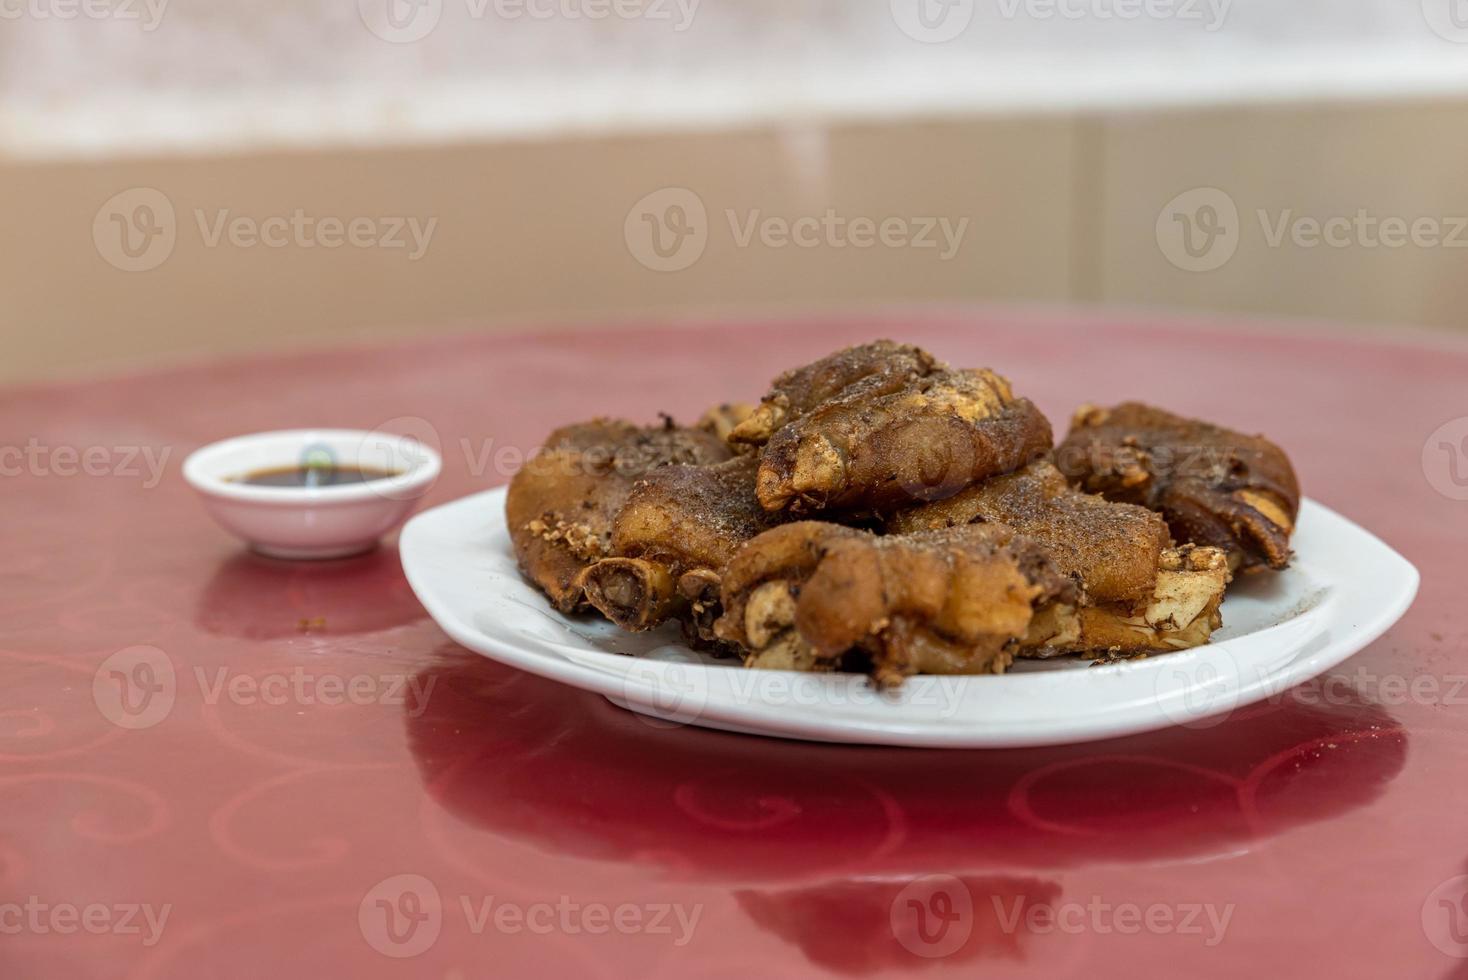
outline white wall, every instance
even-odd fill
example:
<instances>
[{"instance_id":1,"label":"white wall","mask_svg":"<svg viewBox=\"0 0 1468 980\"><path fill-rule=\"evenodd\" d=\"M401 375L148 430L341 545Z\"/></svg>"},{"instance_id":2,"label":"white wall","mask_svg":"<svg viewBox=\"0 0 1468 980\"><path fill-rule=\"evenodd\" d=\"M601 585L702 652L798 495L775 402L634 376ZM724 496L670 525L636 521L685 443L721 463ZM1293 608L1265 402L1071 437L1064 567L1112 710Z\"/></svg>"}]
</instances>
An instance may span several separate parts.
<instances>
[{"instance_id":1,"label":"white wall","mask_svg":"<svg viewBox=\"0 0 1468 980\"><path fill-rule=\"evenodd\" d=\"M810 118L860 119L893 113L1088 108L1468 91L1468 0L0 0L0 155L33 158L482 138L512 134L615 133L652 127L798 124ZM389 8L404 27L389 26Z\"/></svg>"}]
</instances>

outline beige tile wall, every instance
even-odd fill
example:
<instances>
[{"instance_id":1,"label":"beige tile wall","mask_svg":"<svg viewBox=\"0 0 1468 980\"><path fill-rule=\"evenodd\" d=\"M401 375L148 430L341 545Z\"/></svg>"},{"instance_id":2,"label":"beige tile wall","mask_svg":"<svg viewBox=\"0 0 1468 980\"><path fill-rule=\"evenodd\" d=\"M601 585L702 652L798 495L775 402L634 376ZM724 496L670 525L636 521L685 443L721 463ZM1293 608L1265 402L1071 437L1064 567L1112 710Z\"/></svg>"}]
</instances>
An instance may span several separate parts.
<instances>
[{"instance_id":1,"label":"beige tile wall","mask_svg":"<svg viewBox=\"0 0 1468 980\"><path fill-rule=\"evenodd\" d=\"M1408 323L1462 327L1468 314L1468 105L1436 104L1323 109L1299 108L1109 119L1103 127L1097 161L1105 186L1100 241L1100 299L1194 308L1295 314L1369 323ZM1236 251L1222 267L1206 272L1185 271L1170 264L1157 244L1156 215L1177 195L1197 187L1213 187L1228 195L1239 213ZM1335 246L1317 237L1308 223L1334 220ZM1387 218L1406 226L1406 238L1381 233ZM1412 222L1423 223L1416 245L1411 238Z\"/></svg>"},{"instance_id":2,"label":"beige tile wall","mask_svg":"<svg viewBox=\"0 0 1468 980\"><path fill-rule=\"evenodd\" d=\"M1138 117L987 119L577 141L241 157L54 164L0 162L0 326L5 336L0 379L21 379L157 356L239 350L352 335L692 311L799 309L912 301L1097 302L1327 316L1356 321L1458 325L1468 304L1462 249L1270 246L1258 227L1257 208L1325 217L1367 208L1383 216L1468 215L1468 193L1459 177L1468 147L1464 106L1421 105L1238 110ZM438 219L426 253L410 262L406 249L208 244L198 222L213 223L221 210L256 221L301 210L313 217ZM956 254L945 260L939 247L738 244L728 218L822 216L829 207L842 219L970 219ZM1156 237L1158 214L1179 193L1201 185L1222 189L1239 210L1236 252L1217 270L1189 273L1170 264ZM690 267L673 273L645 269L623 233L630 207L664 186L692 189L706 210L706 249ZM147 271L123 271L108 263L107 217L99 250L93 221L111 196L138 186L162 191L175 211L174 250Z\"/></svg>"}]
</instances>

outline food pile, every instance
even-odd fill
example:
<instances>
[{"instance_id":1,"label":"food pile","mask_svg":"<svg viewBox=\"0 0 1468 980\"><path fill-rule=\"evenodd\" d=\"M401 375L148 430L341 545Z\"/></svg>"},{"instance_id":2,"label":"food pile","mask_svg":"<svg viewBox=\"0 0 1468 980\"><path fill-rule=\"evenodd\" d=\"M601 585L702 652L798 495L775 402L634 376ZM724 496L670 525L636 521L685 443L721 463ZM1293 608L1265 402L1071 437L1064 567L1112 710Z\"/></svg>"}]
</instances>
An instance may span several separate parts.
<instances>
[{"instance_id":1,"label":"food pile","mask_svg":"<svg viewBox=\"0 0 1468 980\"><path fill-rule=\"evenodd\" d=\"M1056 447L1048 419L992 370L952 368L914 346L879 341L847 349L779 376L758 405L720 405L690 427L599 419L558 429L510 483L505 512L520 567L562 613L595 611L630 631L677 621L690 644L759 668L860 672L889 687L908 675L1002 673L1018 658L1070 655L1113 660L1205 645L1221 624L1220 604L1233 575L1285 568L1299 504L1299 487L1288 457L1268 441L1136 403L1078 409L1067 437Z\"/></svg>"}]
</instances>

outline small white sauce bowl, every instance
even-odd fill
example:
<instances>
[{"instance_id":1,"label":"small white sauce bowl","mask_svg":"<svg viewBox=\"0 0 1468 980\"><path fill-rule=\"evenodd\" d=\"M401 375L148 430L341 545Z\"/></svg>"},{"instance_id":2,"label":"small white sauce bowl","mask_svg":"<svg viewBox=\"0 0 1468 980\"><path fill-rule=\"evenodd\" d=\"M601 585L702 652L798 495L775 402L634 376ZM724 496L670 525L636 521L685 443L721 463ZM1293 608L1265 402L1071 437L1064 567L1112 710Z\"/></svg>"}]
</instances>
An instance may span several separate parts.
<instances>
[{"instance_id":1,"label":"small white sauce bowl","mask_svg":"<svg viewBox=\"0 0 1468 980\"><path fill-rule=\"evenodd\" d=\"M343 557L372 549L380 537L403 522L439 476L442 464L439 454L415 439L373 431L322 429L303 429L260 433L223 440L198 449L183 462L183 477L201 496L215 520L262 554L285 559L323 559ZM395 475L356 483L313 487L274 487L240 483L243 477L265 470L293 468L326 455L338 466L382 470Z\"/></svg>"}]
</instances>

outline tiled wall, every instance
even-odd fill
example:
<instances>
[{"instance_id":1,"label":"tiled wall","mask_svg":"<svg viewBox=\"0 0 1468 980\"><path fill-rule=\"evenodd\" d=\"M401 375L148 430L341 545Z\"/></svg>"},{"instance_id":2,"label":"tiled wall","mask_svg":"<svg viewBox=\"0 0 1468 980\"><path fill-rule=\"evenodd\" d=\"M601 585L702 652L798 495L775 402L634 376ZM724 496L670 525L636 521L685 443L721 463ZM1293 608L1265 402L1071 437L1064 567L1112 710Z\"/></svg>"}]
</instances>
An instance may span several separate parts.
<instances>
[{"instance_id":1,"label":"tiled wall","mask_svg":"<svg viewBox=\"0 0 1468 980\"><path fill-rule=\"evenodd\" d=\"M1104 184L1097 299L1210 309L1277 312L1379 324L1408 323L1462 327L1468 324L1468 106L1447 103L1322 110L1223 111L1184 117L1116 118L1103 125L1096 157ZM1240 215L1236 250L1226 263L1211 271L1189 272L1160 259L1154 215L1176 194L1198 186L1224 190Z\"/></svg>"},{"instance_id":2,"label":"tiled wall","mask_svg":"<svg viewBox=\"0 0 1468 980\"><path fill-rule=\"evenodd\" d=\"M153 161L0 164L0 316L7 339L0 378L20 379L161 355L245 350L348 336L683 312L859 307L912 301L1090 303L1319 316L1358 322L1459 325L1468 306L1468 233L1453 218L1468 215L1468 190L1461 177L1468 154L1468 108L1438 104L1238 109L1143 116L994 118L585 141ZM303 218L357 222L360 245L328 243L346 235L291 221L298 208ZM419 258L406 219L436 223ZM1310 221L1330 220L1328 242L1311 247ZM1404 225L1405 244L1380 231L1389 217ZM174 239L137 231L162 228L172 207ZM130 222L134 255L121 251L121 228ZM659 221L665 256L653 251L651 232ZM257 231L283 244L251 243Z\"/></svg>"}]
</instances>

